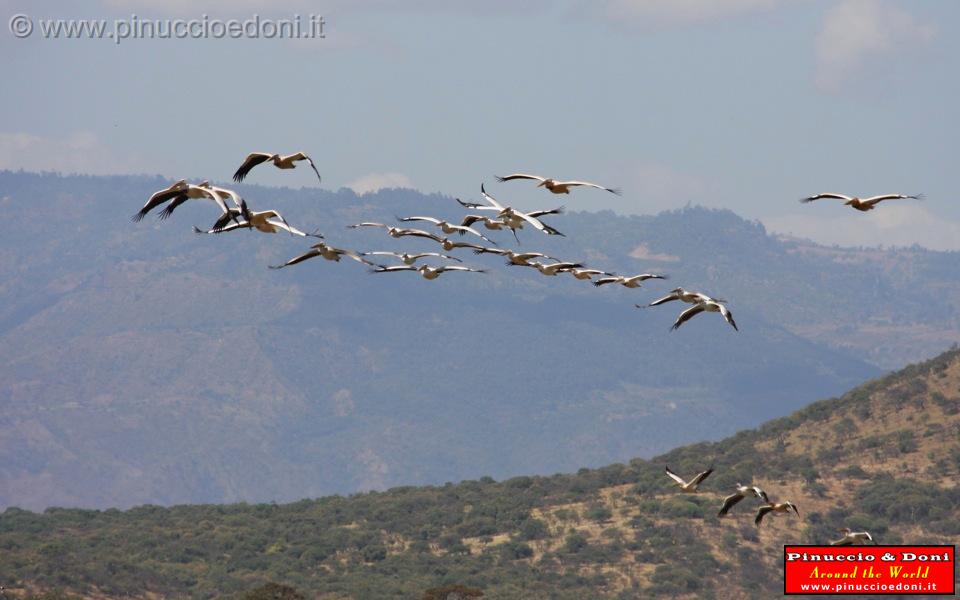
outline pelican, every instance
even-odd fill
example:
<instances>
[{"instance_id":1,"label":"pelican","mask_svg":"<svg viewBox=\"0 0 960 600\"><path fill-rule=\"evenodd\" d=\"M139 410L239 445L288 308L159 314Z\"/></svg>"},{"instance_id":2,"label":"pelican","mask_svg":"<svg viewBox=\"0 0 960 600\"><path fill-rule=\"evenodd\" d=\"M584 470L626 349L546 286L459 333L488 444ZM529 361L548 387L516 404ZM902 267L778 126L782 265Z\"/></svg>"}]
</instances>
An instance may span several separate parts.
<instances>
[{"instance_id":1,"label":"pelican","mask_svg":"<svg viewBox=\"0 0 960 600\"><path fill-rule=\"evenodd\" d=\"M398 238L408 236L427 238L442 243L443 238L422 230L416 229L395 227L381 223L373 222L364 222L347 226L348 228L375 227L384 228L391 237Z\"/></svg>"},{"instance_id":2,"label":"pelican","mask_svg":"<svg viewBox=\"0 0 960 600\"><path fill-rule=\"evenodd\" d=\"M281 269L288 266L294 265L309 259L319 256L331 261L339 262L341 257L345 256L352 259L367 265L376 267L377 265L365 259L354 251L341 249L330 246L323 242L312 245L311 250L301 255L291 259L282 265L273 265L268 267L272 269Z\"/></svg>"},{"instance_id":3,"label":"pelican","mask_svg":"<svg viewBox=\"0 0 960 600\"><path fill-rule=\"evenodd\" d=\"M845 536L838 540L830 542L830 545L842 546L851 545L865 545L868 541L871 542L876 543L870 533L865 531L857 532L852 531L850 528L845 527L839 530L837 530Z\"/></svg>"},{"instance_id":4,"label":"pelican","mask_svg":"<svg viewBox=\"0 0 960 600\"><path fill-rule=\"evenodd\" d=\"M687 482L672 471L666 465L665 472L671 479L673 479L680 488L682 492L689 493L697 493L699 484L703 482L713 471L712 467L699 473L691 480Z\"/></svg>"},{"instance_id":5,"label":"pelican","mask_svg":"<svg viewBox=\"0 0 960 600\"><path fill-rule=\"evenodd\" d=\"M619 283L625 287L633 289L641 287L641 282L650 279L667 279L668 276L644 273L628 277L615 275L608 277L601 278L593 282L595 286L600 286L612 283Z\"/></svg>"},{"instance_id":6,"label":"pelican","mask_svg":"<svg viewBox=\"0 0 960 600\"><path fill-rule=\"evenodd\" d=\"M724 318L738 332L738 328L729 309L723 304L715 300L708 300L696 303L691 307L683 311L671 327L671 330L676 330L685 322L702 312L719 312Z\"/></svg>"},{"instance_id":7,"label":"pelican","mask_svg":"<svg viewBox=\"0 0 960 600\"><path fill-rule=\"evenodd\" d=\"M719 299L715 299L703 293L689 291L679 286L673 290L667 295L652 302L648 305L649 307L656 306L669 302L677 300L681 300L682 302L694 304L707 301L726 302L725 300ZM635 305L639 308L645 308L640 305Z\"/></svg>"},{"instance_id":8,"label":"pelican","mask_svg":"<svg viewBox=\"0 0 960 600\"><path fill-rule=\"evenodd\" d=\"M767 503L759 507L755 519L755 525L759 526L763 518L766 514L771 512L784 513L788 513L792 509L799 518L799 512L796 505L788 501L787 502L777 503Z\"/></svg>"},{"instance_id":9,"label":"pelican","mask_svg":"<svg viewBox=\"0 0 960 600\"><path fill-rule=\"evenodd\" d=\"M767 495L763 490L756 486L745 486L738 483L736 485L737 492L725 498L722 506L718 513L718 517L725 516L733 506L742 500L748 495L751 495L762 500L769 505L769 499Z\"/></svg>"},{"instance_id":10,"label":"pelican","mask_svg":"<svg viewBox=\"0 0 960 600\"><path fill-rule=\"evenodd\" d=\"M361 256L392 256L399 259L406 265L413 265L418 259L430 256L435 257L453 260L459 262L463 261L456 257L434 252L426 252L414 254L382 251L368 252L360 253Z\"/></svg>"},{"instance_id":11,"label":"pelican","mask_svg":"<svg viewBox=\"0 0 960 600\"><path fill-rule=\"evenodd\" d=\"M250 153L232 177L237 182L242 182L252 168L266 161L272 161L275 166L280 169L293 169L296 167L295 163L299 161L306 160L317 175L318 181L322 181L321 177L315 166L311 158L302 152L284 156L277 154L273 154L261 152Z\"/></svg>"},{"instance_id":12,"label":"pelican","mask_svg":"<svg viewBox=\"0 0 960 600\"><path fill-rule=\"evenodd\" d=\"M885 200L896 199L923 199L923 194L910 195L894 194L890 194L880 195L862 199L855 197L834 193L822 193L801 199L800 202L807 203L823 198L845 200L844 205L850 206L855 209L864 212L874 209L877 204Z\"/></svg>"},{"instance_id":13,"label":"pelican","mask_svg":"<svg viewBox=\"0 0 960 600\"><path fill-rule=\"evenodd\" d=\"M545 264L540 262L532 261L527 266L535 268L542 274L548 276L556 276L558 272L563 272L582 267L583 265L579 263L565 262L558 262L550 264Z\"/></svg>"},{"instance_id":14,"label":"pelican","mask_svg":"<svg viewBox=\"0 0 960 600\"><path fill-rule=\"evenodd\" d=\"M468 203L457 199L458 203L467 208L479 210L496 211L498 220L504 221L508 227L515 230L523 227L524 222L528 223L538 230L549 235L557 235L564 236L561 232L542 222L539 217L548 214L559 214L563 212L563 207L542 211L535 211L526 213L501 204L491 196L485 192L485 186L481 183L481 194L487 201L489 205L474 203Z\"/></svg>"},{"instance_id":15,"label":"pelican","mask_svg":"<svg viewBox=\"0 0 960 600\"><path fill-rule=\"evenodd\" d=\"M496 176L499 182L504 182L517 179L522 179L535 180L540 182L536 187L544 187L551 192L555 194L569 194L569 188L579 186L591 187L602 190L607 191L616 195L621 195L620 189L609 188L593 183L582 181L560 181L535 175L516 173L504 177Z\"/></svg>"},{"instance_id":16,"label":"pelican","mask_svg":"<svg viewBox=\"0 0 960 600\"><path fill-rule=\"evenodd\" d=\"M559 260L551 256L537 252L517 252L510 250L498 248L479 247L474 250L475 254L491 253L506 257L508 265L531 266L530 261L535 258L544 258L550 260Z\"/></svg>"},{"instance_id":17,"label":"pelican","mask_svg":"<svg viewBox=\"0 0 960 600\"><path fill-rule=\"evenodd\" d=\"M485 270L461 266L443 266L435 267L424 264L419 267L411 266L402 266L380 267L376 268L371 272L378 273L408 271L412 271L419 272L424 279L431 280L437 279L442 273L450 271L456 271L486 273Z\"/></svg>"},{"instance_id":18,"label":"pelican","mask_svg":"<svg viewBox=\"0 0 960 600\"><path fill-rule=\"evenodd\" d=\"M610 275L606 272L601 270L593 269L575 268L567 271L573 275L576 279L583 280L591 280L592 276L597 275Z\"/></svg>"},{"instance_id":19,"label":"pelican","mask_svg":"<svg viewBox=\"0 0 960 600\"><path fill-rule=\"evenodd\" d=\"M189 199L209 199L214 201L225 215L230 212L223 198L206 180L196 185L190 184L183 180L179 180L167 188L154 193L141 209L131 217L133 221L140 221L151 210L166 202L170 202L158 216L162 221L168 218L174 210Z\"/></svg>"},{"instance_id":20,"label":"pelican","mask_svg":"<svg viewBox=\"0 0 960 600\"><path fill-rule=\"evenodd\" d=\"M206 231L194 228L197 233L222 233L239 229L254 229L266 233L276 233L280 231L286 231L292 235L304 237L306 236L324 238L319 233L305 233L291 226L277 210L257 211L249 210L245 200L241 199L239 208L230 209L216 221L211 229ZM243 218L242 222L237 220L238 216ZM228 224L232 219L236 222Z\"/></svg>"},{"instance_id":21,"label":"pelican","mask_svg":"<svg viewBox=\"0 0 960 600\"><path fill-rule=\"evenodd\" d=\"M487 230L499 231L506 227L506 228L510 228L505 221L500 220L481 215L477 215L467 214L460 223L461 226L468 227L472 226L474 223L481 222Z\"/></svg>"},{"instance_id":22,"label":"pelican","mask_svg":"<svg viewBox=\"0 0 960 600\"><path fill-rule=\"evenodd\" d=\"M398 218L398 221L407 222L423 221L432 223L441 229L444 234L458 233L462 235L466 233L470 233L477 236L490 243L497 244L477 231L468 226L460 225L455 225L443 220L432 217L420 216L411 216L413 217Z\"/></svg>"}]
</instances>

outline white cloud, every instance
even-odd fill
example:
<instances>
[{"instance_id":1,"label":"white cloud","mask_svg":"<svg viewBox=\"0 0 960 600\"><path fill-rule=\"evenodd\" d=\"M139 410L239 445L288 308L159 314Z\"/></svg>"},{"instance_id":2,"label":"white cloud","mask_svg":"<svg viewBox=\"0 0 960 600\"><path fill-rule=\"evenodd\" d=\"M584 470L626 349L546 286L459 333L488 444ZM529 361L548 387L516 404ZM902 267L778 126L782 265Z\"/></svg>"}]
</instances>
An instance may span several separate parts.
<instances>
[{"instance_id":1,"label":"white cloud","mask_svg":"<svg viewBox=\"0 0 960 600\"><path fill-rule=\"evenodd\" d=\"M413 184L409 177L401 173L389 172L384 173L373 173L365 175L346 184L346 187L350 188L358 194L370 193L385 188L408 188L413 189Z\"/></svg>"},{"instance_id":2,"label":"white cloud","mask_svg":"<svg viewBox=\"0 0 960 600\"><path fill-rule=\"evenodd\" d=\"M797 214L761 219L769 231L810 239L821 244L836 244L842 246L909 246L916 244L934 250L960 250L960 223L934 214L922 206L899 205L888 203L868 213L863 214L852 211L846 214L826 216Z\"/></svg>"},{"instance_id":3,"label":"white cloud","mask_svg":"<svg viewBox=\"0 0 960 600\"><path fill-rule=\"evenodd\" d=\"M936 36L937 28L934 24L920 22L910 14L881 0L843 0L827 12L816 40L817 68L816 79L819 86L828 89L836 88L850 76L872 59L884 56L893 56L915 46L928 43Z\"/></svg>"},{"instance_id":4,"label":"white cloud","mask_svg":"<svg viewBox=\"0 0 960 600\"><path fill-rule=\"evenodd\" d=\"M64 173L100 174L115 174L135 171L133 157L127 156L120 158L93 133L80 131L63 138L57 139L19 132L9 133L0 132L0 169L22 169L30 171L56 171Z\"/></svg>"}]
</instances>

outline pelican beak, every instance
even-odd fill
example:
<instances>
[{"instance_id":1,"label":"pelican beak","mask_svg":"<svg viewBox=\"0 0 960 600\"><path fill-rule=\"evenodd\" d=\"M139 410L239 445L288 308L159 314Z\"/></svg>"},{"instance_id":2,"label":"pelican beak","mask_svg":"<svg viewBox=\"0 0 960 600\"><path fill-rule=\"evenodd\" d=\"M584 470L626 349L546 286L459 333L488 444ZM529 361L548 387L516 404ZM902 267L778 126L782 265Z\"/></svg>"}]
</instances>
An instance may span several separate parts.
<instances>
[{"instance_id":1,"label":"pelican beak","mask_svg":"<svg viewBox=\"0 0 960 600\"><path fill-rule=\"evenodd\" d=\"M546 182L544 181L545 182L541 182L535 187L540 187L544 186Z\"/></svg>"}]
</instances>

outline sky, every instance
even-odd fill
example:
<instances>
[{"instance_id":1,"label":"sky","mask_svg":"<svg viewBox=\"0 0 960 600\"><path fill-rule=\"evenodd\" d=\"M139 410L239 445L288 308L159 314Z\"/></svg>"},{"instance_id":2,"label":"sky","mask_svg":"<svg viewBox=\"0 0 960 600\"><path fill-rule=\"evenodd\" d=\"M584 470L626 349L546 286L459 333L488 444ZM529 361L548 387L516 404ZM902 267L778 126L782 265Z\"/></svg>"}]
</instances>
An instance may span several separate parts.
<instances>
[{"instance_id":1,"label":"sky","mask_svg":"<svg viewBox=\"0 0 960 600\"><path fill-rule=\"evenodd\" d=\"M97 174L151 174L226 182L249 151L306 152L316 160L325 188L370 191L383 187L407 187L477 200L481 181L495 197L520 207L553 207L558 199L526 182L497 183L493 176L522 171L622 188L623 197L585 189L560 199L571 210L611 210L631 214L651 214L692 204L730 209L775 231L838 245L913 245L960 251L960 195L956 194L960 136L960 3L947 0L600 0L459 2L443 0L273 0L266 9L249 0L93 0L84 2L1 0L0 69L5 85L0 101L0 168ZM133 19L226 19L324 17L323 39L43 39L39 19ZM924 201L895 201L863 214L830 200L800 205L798 198L825 190L863 196L892 192L925 195ZM296 187L318 185L309 169L284 172L260 166L247 181ZM22 13L35 23L30 37L14 38L9 20Z\"/></svg>"}]
</instances>

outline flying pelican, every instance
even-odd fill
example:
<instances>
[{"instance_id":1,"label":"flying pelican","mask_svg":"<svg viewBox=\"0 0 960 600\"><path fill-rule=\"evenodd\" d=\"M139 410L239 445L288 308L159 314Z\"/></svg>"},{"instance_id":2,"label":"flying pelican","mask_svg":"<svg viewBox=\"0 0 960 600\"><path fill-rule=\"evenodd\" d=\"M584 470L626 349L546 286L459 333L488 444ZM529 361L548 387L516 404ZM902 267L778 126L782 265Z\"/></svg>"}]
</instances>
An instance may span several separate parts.
<instances>
[{"instance_id":1,"label":"flying pelican","mask_svg":"<svg viewBox=\"0 0 960 600\"><path fill-rule=\"evenodd\" d=\"M569 194L569 188L579 186L585 186L607 191L616 195L621 195L620 189L609 188L593 183L582 181L560 181L535 175L516 173L504 177L496 176L499 182L503 182L518 179L536 180L540 182L536 187L544 187L551 192L555 194Z\"/></svg>"},{"instance_id":2,"label":"flying pelican","mask_svg":"<svg viewBox=\"0 0 960 600\"><path fill-rule=\"evenodd\" d=\"M424 264L419 267L411 266L403 266L379 267L371 271L377 273L407 271L412 271L419 272L422 277L428 280L433 280L438 278L442 273L450 271L457 271L486 273L486 271L481 269L474 269L469 267L457 266L443 266L435 267Z\"/></svg>"},{"instance_id":3,"label":"flying pelican","mask_svg":"<svg viewBox=\"0 0 960 600\"><path fill-rule=\"evenodd\" d=\"M321 234L313 233L307 234L291 226L281 214L275 210L259 211L250 211L244 199L240 199L240 208L233 208L219 218L208 232L194 228L199 233L221 233L241 229L254 229L266 233L276 233L284 230L292 235L323 238ZM237 216L242 217L243 221L237 221ZM228 225L231 219L235 222Z\"/></svg>"},{"instance_id":4,"label":"flying pelican","mask_svg":"<svg viewBox=\"0 0 960 600\"><path fill-rule=\"evenodd\" d=\"M792 509L799 518L799 512L796 505L788 501L787 502L777 503L767 503L762 505L758 508L756 517L755 518L755 525L759 526L764 516L769 512L787 513Z\"/></svg>"},{"instance_id":5,"label":"flying pelican","mask_svg":"<svg viewBox=\"0 0 960 600\"><path fill-rule=\"evenodd\" d=\"M857 532L852 531L850 528L845 527L837 531L844 534L844 537L838 540L830 542L830 545L842 546L851 545L865 545L867 541L876 543L870 533L865 531Z\"/></svg>"},{"instance_id":6,"label":"flying pelican","mask_svg":"<svg viewBox=\"0 0 960 600\"><path fill-rule=\"evenodd\" d=\"M485 192L485 186L481 183L481 194L489 204L469 203L457 199L458 203L467 208L479 210L496 211L498 220L504 221L511 229L519 229L523 227L524 222L528 223L538 230L546 234L564 236L561 232L542 222L539 217L548 214L559 214L563 212L563 207L542 211L535 211L526 213L501 204L491 196Z\"/></svg>"},{"instance_id":7,"label":"flying pelican","mask_svg":"<svg viewBox=\"0 0 960 600\"><path fill-rule=\"evenodd\" d=\"M505 221L500 220L481 215L477 215L467 214L460 223L461 226L468 227L478 222L482 222L485 228L489 230L498 231L509 227Z\"/></svg>"},{"instance_id":8,"label":"flying pelican","mask_svg":"<svg viewBox=\"0 0 960 600\"><path fill-rule=\"evenodd\" d=\"M715 299L703 293L689 291L679 286L673 290L667 295L654 301L647 305L648 307L657 306L671 301L680 300L686 303L694 304L707 301L725 302L725 300L719 299ZM635 305L639 308L645 308L641 305Z\"/></svg>"},{"instance_id":9,"label":"flying pelican","mask_svg":"<svg viewBox=\"0 0 960 600\"><path fill-rule=\"evenodd\" d=\"M411 216L413 217L398 218L398 221L407 222L423 221L432 223L441 229L444 234L458 233L462 235L466 233L470 233L477 236L490 243L497 245L497 244L477 231L468 226L460 225L455 225L443 220L432 217L420 216Z\"/></svg>"},{"instance_id":10,"label":"flying pelican","mask_svg":"<svg viewBox=\"0 0 960 600\"><path fill-rule=\"evenodd\" d=\"M576 279L583 280L591 280L592 276L597 275L608 275L610 274L602 270L592 269L576 268L566 271L573 275Z\"/></svg>"},{"instance_id":11,"label":"flying pelican","mask_svg":"<svg viewBox=\"0 0 960 600\"><path fill-rule=\"evenodd\" d=\"M857 210L864 212L874 209L877 204L885 200L896 199L923 199L923 194L910 195L894 194L888 194L875 196L863 199L836 193L822 193L801 199L800 202L807 203L823 198L845 200L844 205L848 205Z\"/></svg>"},{"instance_id":12,"label":"flying pelican","mask_svg":"<svg viewBox=\"0 0 960 600\"><path fill-rule=\"evenodd\" d=\"M132 220L139 221L151 210L166 202L170 202L158 216L162 220L168 218L176 208L189 199L209 199L214 201L225 215L230 212L222 196L213 189L208 181L204 181L196 185L190 184L183 180L179 180L166 189L155 192L140 210L132 216Z\"/></svg>"},{"instance_id":13,"label":"flying pelican","mask_svg":"<svg viewBox=\"0 0 960 600\"><path fill-rule=\"evenodd\" d=\"M650 279L667 279L668 276L644 273L628 277L615 275L608 277L601 278L593 282L595 286L600 286L612 283L619 283L625 287L633 289L641 287L641 282Z\"/></svg>"},{"instance_id":14,"label":"flying pelican","mask_svg":"<svg viewBox=\"0 0 960 600\"><path fill-rule=\"evenodd\" d=\"M582 264L569 262L558 262L550 264L545 264L540 262L532 261L527 266L535 268L542 274L548 276L555 276L560 272L569 271L583 266Z\"/></svg>"},{"instance_id":15,"label":"flying pelican","mask_svg":"<svg viewBox=\"0 0 960 600\"><path fill-rule=\"evenodd\" d=\"M381 223L373 222L364 222L347 226L348 228L375 227L384 228L391 237L398 238L408 236L427 238L442 243L443 239L431 233L417 229L395 227Z\"/></svg>"},{"instance_id":16,"label":"flying pelican","mask_svg":"<svg viewBox=\"0 0 960 600\"><path fill-rule=\"evenodd\" d=\"M360 253L361 256L392 256L398 258L406 265L413 265L418 259L430 256L435 257L453 260L458 262L462 262L462 260L456 257L434 252L426 252L414 254L383 251L376 251L372 252L368 252Z\"/></svg>"},{"instance_id":17,"label":"flying pelican","mask_svg":"<svg viewBox=\"0 0 960 600\"><path fill-rule=\"evenodd\" d=\"M738 332L738 328L729 309L723 304L715 300L708 300L696 303L691 307L683 311L671 327L671 330L676 330L685 322L702 312L719 312L724 318Z\"/></svg>"},{"instance_id":18,"label":"flying pelican","mask_svg":"<svg viewBox=\"0 0 960 600\"><path fill-rule=\"evenodd\" d=\"M718 517L725 516L733 506L742 500L748 495L752 495L757 498L762 499L765 503L769 504L769 499L767 495L763 490L756 486L745 486L738 483L736 485L737 492L725 498L722 506L718 513Z\"/></svg>"},{"instance_id":19,"label":"flying pelican","mask_svg":"<svg viewBox=\"0 0 960 600\"><path fill-rule=\"evenodd\" d=\"M266 161L272 161L275 166L280 169L293 169L296 167L295 162L306 160L317 175L318 181L322 181L321 177L315 166L311 158L302 152L284 156L277 154L273 154L261 152L255 152L249 154L233 176L234 181L239 182L243 181L252 168Z\"/></svg>"},{"instance_id":20,"label":"flying pelican","mask_svg":"<svg viewBox=\"0 0 960 600\"><path fill-rule=\"evenodd\" d=\"M341 249L330 246L323 242L312 245L311 250L303 254L292 259L281 265L270 266L271 269L281 269L288 266L294 265L314 257L320 256L327 260L338 262L344 256L373 267L380 266L365 259L354 251Z\"/></svg>"},{"instance_id":21,"label":"flying pelican","mask_svg":"<svg viewBox=\"0 0 960 600\"><path fill-rule=\"evenodd\" d=\"M665 472L671 479L673 479L680 488L682 492L689 493L697 493L699 484L709 476L713 471L712 467L699 473L691 480L687 482L672 471L666 465Z\"/></svg>"},{"instance_id":22,"label":"flying pelican","mask_svg":"<svg viewBox=\"0 0 960 600\"><path fill-rule=\"evenodd\" d=\"M537 252L517 252L506 249L482 247L478 247L474 250L475 254L491 253L506 257L508 265L531 266L530 261L535 258L543 258L551 260L559 260L551 256Z\"/></svg>"}]
</instances>

